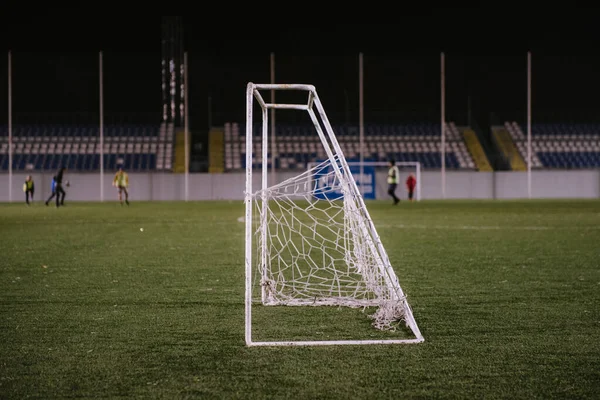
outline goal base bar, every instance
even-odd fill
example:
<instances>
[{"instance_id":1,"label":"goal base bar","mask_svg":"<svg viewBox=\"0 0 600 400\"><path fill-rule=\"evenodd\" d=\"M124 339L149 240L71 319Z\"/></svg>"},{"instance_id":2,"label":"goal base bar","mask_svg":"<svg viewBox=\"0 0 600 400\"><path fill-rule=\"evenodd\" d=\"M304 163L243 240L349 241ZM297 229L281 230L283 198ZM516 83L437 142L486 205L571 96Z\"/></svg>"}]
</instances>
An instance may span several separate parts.
<instances>
[{"instance_id":1,"label":"goal base bar","mask_svg":"<svg viewBox=\"0 0 600 400\"><path fill-rule=\"evenodd\" d=\"M337 345L355 345L388 344L415 344L424 342L424 338L418 338L414 339L402 339L380 340L346 340L314 341L284 341L262 342L248 342L246 346L250 347L280 346L314 346Z\"/></svg>"}]
</instances>

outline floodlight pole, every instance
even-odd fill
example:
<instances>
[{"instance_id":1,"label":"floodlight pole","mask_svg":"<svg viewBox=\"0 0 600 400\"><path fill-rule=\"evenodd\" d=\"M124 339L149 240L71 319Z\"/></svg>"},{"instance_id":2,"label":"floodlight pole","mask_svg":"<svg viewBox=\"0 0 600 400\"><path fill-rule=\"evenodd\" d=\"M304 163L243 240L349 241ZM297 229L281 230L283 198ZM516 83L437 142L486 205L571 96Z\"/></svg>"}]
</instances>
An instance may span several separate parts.
<instances>
[{"instance_id":1,"label":"floodlight pole","mask_svg":"<svg viewBox=\"0 0 600 400\"><path fill-rule=\"evenodd\" d=\"M185 183L185 201L187 202L189 199L189 156L190 158L189 139L189 98L188 71L188 53L184 52L184 96L184 131L185 139L184 137L185 159L185 173L184 177Z\"/></svg>"},{"instance_id":2,"label":"floodlight pole","mask_svg":"<svg viewBox=\"0 0 600 400\"><path fill-rule=\"evenodd\" d=\"M100 201L103 202L104 200L104 134L104 126L103 83L103 54L101 50L99 53L99 148L100 184Z\"/></svg>"},{"instance_id":3,"label":"floodlight pole","mask_svg":"<svg viewBox=\"0 0 600 400\"><path fill-rule=\"evenodd\" d=\"M446 167L445 162L445 141L446 143L445 132L446 119L445 112L445 56L442 51L440 60L441 78L441 181L442 197L446 199L446 182L445 171Z\"/></svg>"},{"instance_id":4,"label":"floodlight pole","mask_svg":"<svg viewBox=\"0 0 600 400\"><path fill-rule=\"evenodd\" d=\"M277 156L276 139L276 129L275 112L275 108L272 108L271 111L271 170L271 184L274 185L276 184L276 160ZM275 56L273 52L270 55L270 78L271 84L275 84ZM271 103L275 104L275 90L271 90Z\"/></svg>"},{"instance_id":5,"label":"floodlight pole","mask_svg":"<svg viewBox=\"0 0 600 400\"><path fill-rule=\"evenodd\" d=\"M359 136L360 158L359 187L361 195L365 196L364 195L364 186L363 182L364 174L364 107L364 76L363 57L363 53L359 53Z\"/></svg>"},{"instance_id":6,"label":"floodlight pole","mask_svg":"<svg viewBox=\"0 0 600 400\"><path fill-rule=\"evenodd\" d=\"M12 202L12 172L12 147L13 149L12 140L12 60L11 53L9 50L8 55L8 150L9 164L8 166L9 170L8 175L9 173L9 180L8 194L9 202Z\"/></svg>"},{"instance_id":7,"label":"floodlight pole","mask_svg":"<svg viewBox=\"0 0 600 400\"><path fill-rule=\"evenodd\" d=\"M531 68L532 64L531 59L531 52L528 52L527 57L527 176L528 194L528 198L532 198L532 188L531 165L532 160L531 137L531 97L532 93L531 84L531 77L532 73Z\"/></svg>"}]
</instances>

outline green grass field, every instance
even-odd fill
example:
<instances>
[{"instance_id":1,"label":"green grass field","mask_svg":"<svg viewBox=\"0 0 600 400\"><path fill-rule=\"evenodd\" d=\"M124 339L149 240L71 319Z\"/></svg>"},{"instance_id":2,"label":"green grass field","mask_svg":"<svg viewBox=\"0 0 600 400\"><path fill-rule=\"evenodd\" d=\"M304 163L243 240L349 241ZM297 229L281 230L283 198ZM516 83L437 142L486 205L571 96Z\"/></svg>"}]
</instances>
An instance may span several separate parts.
<instances>
[{"instance_id":1,"label":"green grass field","mask_svg":"<svg viewBox=\"0 0 600 400\"><path fill-rule=\"evenodd\" d=\"M39 204L27 208L23 203L0 206L0 399L103 398L221 398L374 399L378 398L597 399L600 393L600 201L460 201L405 203L393 208L388 202L371 202L367 204L425 338L422 344L398 345L246 348L244 338L244 224L238 221L244 210L242 202L133 203L129 208L111 204L70 203L61 210ZM339 309L320 309L317 324L325 329L348 329L357 321L341 318ZM307 324L300 309L297 316L288 317L291 330ZM279 326L279 334L286 334L286 326Z\"/></svg>"}]
</instances>

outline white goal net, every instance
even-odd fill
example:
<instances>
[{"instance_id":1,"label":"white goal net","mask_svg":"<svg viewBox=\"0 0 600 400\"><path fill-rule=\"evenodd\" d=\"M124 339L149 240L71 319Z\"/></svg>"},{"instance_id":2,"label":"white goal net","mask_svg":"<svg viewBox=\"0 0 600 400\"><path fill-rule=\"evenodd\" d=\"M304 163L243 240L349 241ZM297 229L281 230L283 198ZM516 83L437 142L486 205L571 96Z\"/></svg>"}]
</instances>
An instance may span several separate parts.
<instances>
[{"instance_id":1,"label":"white goal net","mask_svg":"<svg viewBox=\"0 0 600 400\"><path fill-rule=\"evenodd\" d=\"M327 118L314 87L310 85L261 85L249 83L247 89L246 160L246 298L245 338L248 346L402 343L418 343L424 340L418 328L411 309L365 205L359 190ZM372 329L382 332L408 332L410 337L385 337L378 339L351 338L335 339L253 339L258 334L253 327L254 309L258 306L335 306L363 310L370 318ZM272 185L268 185L268 110L272 108L298 109L308 113L328 157L326 161L320 163L301 174ZM307 94L304 104L276 104L265 102L260 90L296 90ZM255 135L253 116L255 102L260 105L262 121L259 135ZM257 190L253 188L253 167L257 161L261 185ZM260 154L254 154L254 140L258 136L262 144ZM279 325L275 319L261 315L263 323ZM322 321L335 328L335 318ZM299 312L294 323L302 322ZM328 185L320 185L325 180Z\"/></svg>"}]
</instances>

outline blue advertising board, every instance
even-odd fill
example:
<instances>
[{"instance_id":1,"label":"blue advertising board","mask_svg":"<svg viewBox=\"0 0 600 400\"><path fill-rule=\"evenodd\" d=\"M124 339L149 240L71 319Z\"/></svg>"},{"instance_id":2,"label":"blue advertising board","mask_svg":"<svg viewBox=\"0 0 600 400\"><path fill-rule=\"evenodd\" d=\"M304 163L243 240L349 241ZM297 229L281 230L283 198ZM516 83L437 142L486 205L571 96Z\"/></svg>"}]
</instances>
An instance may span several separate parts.
<instances>
[{"instance_id":1,"label":"blue advertising board","mask_svg":"<svg viewBox=\"0 0 600 400\"><path fill-rule=\"evenodd\" d=\"M339 189L339 184L330 164L325 167L315 170L313 177L315 181L315 186L314 197L320 199L335 200L341 198L342 195ZM363 171L362 182L359 180L360 176L360 165L353 164L348 166L360 191L362 185L362 193L364 199L375 199L375 168L372 166L363 166Z\"/></svg>"}]
</instances>

